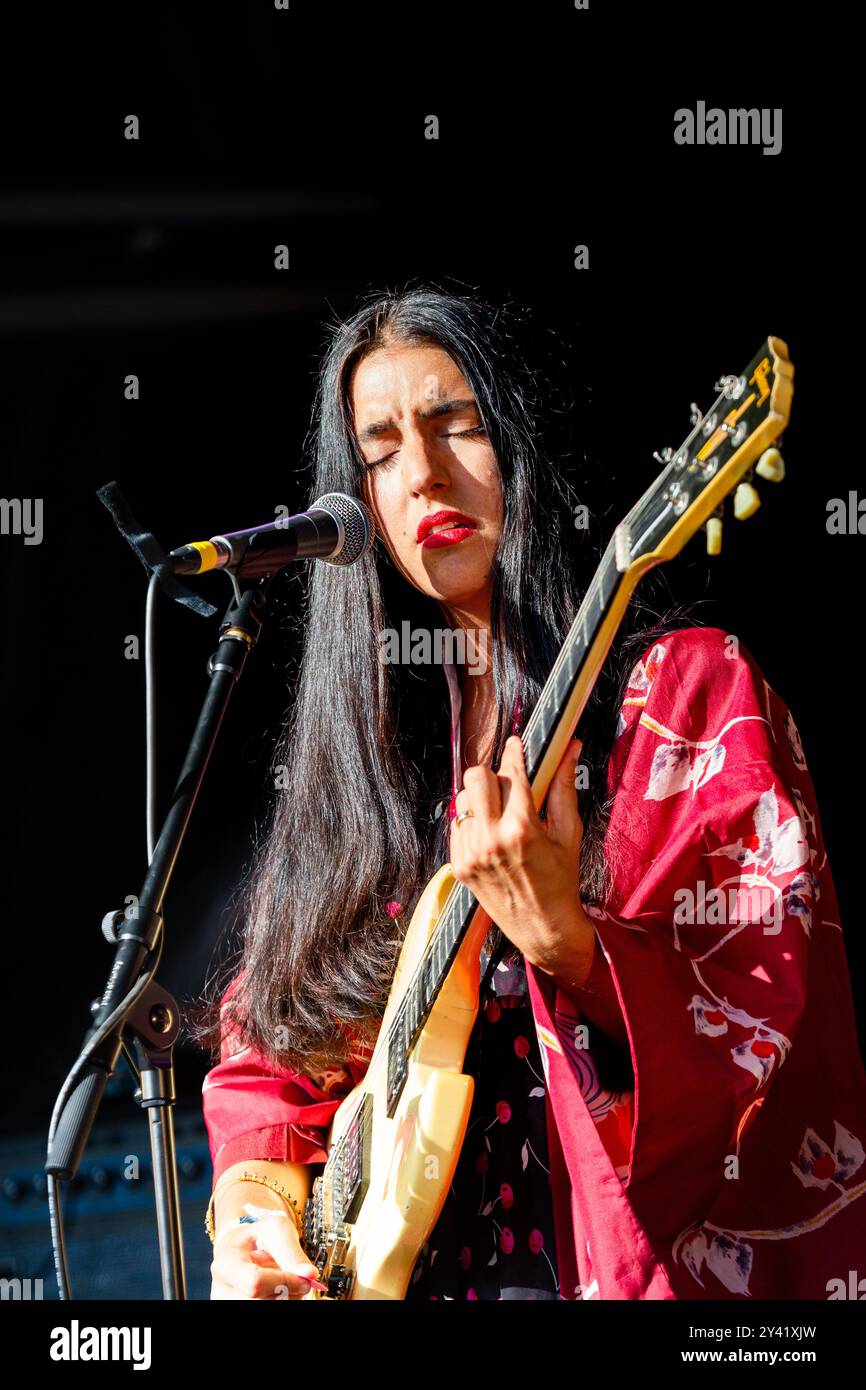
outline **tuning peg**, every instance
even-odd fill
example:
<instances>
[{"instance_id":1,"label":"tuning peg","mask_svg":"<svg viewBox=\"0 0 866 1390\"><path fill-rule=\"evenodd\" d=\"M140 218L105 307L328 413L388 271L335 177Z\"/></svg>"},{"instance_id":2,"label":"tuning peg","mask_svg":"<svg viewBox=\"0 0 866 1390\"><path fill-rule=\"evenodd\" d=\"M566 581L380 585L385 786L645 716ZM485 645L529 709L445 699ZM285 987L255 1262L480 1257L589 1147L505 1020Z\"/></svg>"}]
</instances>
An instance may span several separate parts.
<instances>
[{"instance_id":1,"label":"tuning peg","mask_svg":"<svg viewBox=\"0 0 866 1390\"><path fill-rule=\"evenodd\" d=\"M785 476L785 467L783 457L777 448L771 447L764 452L755 468L755 472L764 479L775 482L780 482Z\"/></svg>"},{"instance_id":2,"label":"tuning peg","mask_svg":"<svg viewBox=\"0 0 866 1390\"><path fill-rule=\"evenodd\" d=\"M743 520L752 516L760 506L760 499L758 493L750 483L740 482L734 494L734 514L736 519Z\"/></svg>"},{"instance_id":3,"label":"tuning peg","mask_svg":"<svg viewBox=\"0 0 866 1390\"><path fill-rule=\"evenodd\" d=\"M721 553L722 545L722 518L712 515L706 522L704 527L706 534L707 552L708 556L716 556Z\"/></svg>"},{"instance_id":4,"label":"tuning peg","mask_svg":"<svg viewBox=\"0 0 866 1390\"><path fill-rule=\"evenodd\" d=\"M670 462L674 455L674 450L671 446L667 446L660 450L653 451L653 458L660 464L665 465Z\"/></svg>"}]
</instances>

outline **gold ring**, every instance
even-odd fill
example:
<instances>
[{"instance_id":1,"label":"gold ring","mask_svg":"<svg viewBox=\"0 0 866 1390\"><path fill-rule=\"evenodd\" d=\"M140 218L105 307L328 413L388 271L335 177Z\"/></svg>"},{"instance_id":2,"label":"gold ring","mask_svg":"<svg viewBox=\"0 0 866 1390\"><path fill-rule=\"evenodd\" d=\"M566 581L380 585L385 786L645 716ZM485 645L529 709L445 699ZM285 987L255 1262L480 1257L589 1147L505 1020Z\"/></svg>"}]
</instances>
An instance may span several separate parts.
<instances>
[{"instance_id":1,"label":"gold ring","mask_svg":"<svg viewBox=\"0 0 866 1390\"><path fill-rule=\"evenodd\" d=\"M474 813L470 808L458 814L455 819L455 824L456 828L459 828L462 821L467 818L474 816Z\"/></svg>"}]
</instances>

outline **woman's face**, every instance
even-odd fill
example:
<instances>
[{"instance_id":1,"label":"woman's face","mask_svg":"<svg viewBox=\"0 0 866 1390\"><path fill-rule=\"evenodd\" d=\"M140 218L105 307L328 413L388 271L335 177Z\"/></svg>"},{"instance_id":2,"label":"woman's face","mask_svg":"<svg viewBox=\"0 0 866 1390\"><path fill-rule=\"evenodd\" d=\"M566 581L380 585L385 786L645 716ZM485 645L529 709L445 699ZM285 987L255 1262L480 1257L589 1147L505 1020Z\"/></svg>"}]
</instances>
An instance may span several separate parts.
<instances>
[{"instance_id":1,"label":"woman's face","mask_svg":"<svg viewBox=\"0 0 866 1390\"><path fill-rule=\"evenodd\" d=\"M354 368L349 383L349 398L356 436L365 467L362 495L374 514L378 530L395 564L414 586L460 614L472 616L479 625L489 623L493 559L503 524L503 502L499 468L471 389L454 360L441 347L396 345L376 349ZM460 513L433 521L439 513Z\"/></svg>"}]
</instances>

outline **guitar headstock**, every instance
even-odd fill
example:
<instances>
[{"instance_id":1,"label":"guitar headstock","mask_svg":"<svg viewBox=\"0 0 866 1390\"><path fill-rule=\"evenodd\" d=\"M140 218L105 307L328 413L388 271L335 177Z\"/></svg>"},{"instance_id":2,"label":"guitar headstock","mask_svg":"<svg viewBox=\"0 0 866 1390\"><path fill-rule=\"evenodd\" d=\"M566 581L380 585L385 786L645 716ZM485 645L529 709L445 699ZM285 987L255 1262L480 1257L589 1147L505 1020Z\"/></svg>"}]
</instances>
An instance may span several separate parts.
<instances>
[{"instance_id":1,"label":"guitar headstock","mask_svg":"<svg viewBox=\"0 0 866 1390\"><path fill-rule=\"evenodd\" d=\"M693 406L693 428L678 450L666 450L660 459L665 468L617 529L615 539L617 570L642 572L651 565L674 558L702 525L707 525L708 554L718 554L721 544L721 508L726 497L734 491L734 516L744 520L756 510L760 502L751 481L752 471L770 481L781 481L785 470L779 450L771 447L788 424L793 390L793 369L785 342L770 336L740 376L722 377L716 384L717 398L705 416Z\"/></svg>"}]
</instances>

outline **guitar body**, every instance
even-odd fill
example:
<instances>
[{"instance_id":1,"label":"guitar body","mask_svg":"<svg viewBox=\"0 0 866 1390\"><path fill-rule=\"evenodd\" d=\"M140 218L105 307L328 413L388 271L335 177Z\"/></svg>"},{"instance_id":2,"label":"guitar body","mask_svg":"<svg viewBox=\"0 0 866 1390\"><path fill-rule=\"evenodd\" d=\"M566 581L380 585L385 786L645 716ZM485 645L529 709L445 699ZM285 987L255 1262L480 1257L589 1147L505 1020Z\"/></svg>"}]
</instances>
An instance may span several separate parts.
<instances>
[{"instance_id":1,"label":"guitar body","mask_svg":"<svg viewBox=\"0 0 866 1390\"><path fill-rule=\"evenodd\" d=\"M331 1295L312 1290L307 1298L404 1299L418 1255L441 1211L458 1163L474 1093L474 1079L461 1071L479 1005L480 952L491 923L480 906L408 1059L405 1080L394 1115L388 1116L388 1031L423 955L455 880L447 863L430 880L416 906L402 946L387 1007L365 1077L345 1099L330 1125L329 1146L332 1153L365 1102L370 1121L365 1137L363 1200L353 1222L340 1223L335 1211L328 1212L328 1191L320 1189L319 1200L325 1203L323 1229L336 1237L306 1251L316 1263L325 1255L319 1278L335 1290Z\"/></svg>"}]
</instances>

